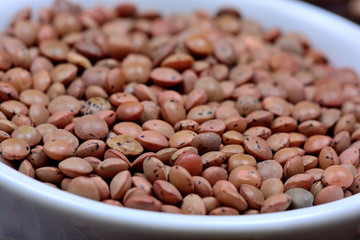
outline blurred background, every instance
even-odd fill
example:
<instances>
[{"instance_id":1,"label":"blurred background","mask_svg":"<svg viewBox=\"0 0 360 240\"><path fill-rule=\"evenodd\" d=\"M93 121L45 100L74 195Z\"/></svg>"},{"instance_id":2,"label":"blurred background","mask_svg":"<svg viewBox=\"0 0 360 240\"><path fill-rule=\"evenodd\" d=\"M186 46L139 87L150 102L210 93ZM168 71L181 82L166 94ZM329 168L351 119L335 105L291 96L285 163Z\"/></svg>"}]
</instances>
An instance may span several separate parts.
<instances>
[{"instance_id":1,"label":"blurred background","mask_svg":"<svg viewBox=\"0 0 360 240\"><path fill-rule=\"evenodd\" d=\"M309 3L310 3L328 10L338 14L355 22L359 24L360 24L360 0L302 0Z\"/></svg>"}]
</instances>

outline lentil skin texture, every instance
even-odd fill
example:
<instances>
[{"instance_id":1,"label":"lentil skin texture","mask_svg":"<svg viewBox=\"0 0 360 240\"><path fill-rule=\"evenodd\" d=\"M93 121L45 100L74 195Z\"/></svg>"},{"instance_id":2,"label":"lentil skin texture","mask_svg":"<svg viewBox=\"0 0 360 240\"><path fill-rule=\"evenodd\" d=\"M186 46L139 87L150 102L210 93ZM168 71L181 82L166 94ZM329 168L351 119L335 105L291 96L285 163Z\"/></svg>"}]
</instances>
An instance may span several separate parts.
<instances>
[{"instance_id":1,"label":"lentil skin texture","mask_svg":"<svg viewBox=\"0 0 360 240\"><path fill-rule=\"evenodd\" d=\"M89 199L116 206L171 213L205 215L236 215L261 214L314 206L360 193L360 133L359 76L350 68L336 68L327 60L326 55L313 48L305 36L275 29L267 29L246 19L234 8L222 8L214 15L199 11L189 16L166 17L155 11L143 12L130 3L121 3L112 8L106 6L87 9L64 0L58 0L30 20L30 13L22 12L12 20L12 25L2 34L0 56L0 161L26 175L52 186Z\"/></svg>"}]
</instances>

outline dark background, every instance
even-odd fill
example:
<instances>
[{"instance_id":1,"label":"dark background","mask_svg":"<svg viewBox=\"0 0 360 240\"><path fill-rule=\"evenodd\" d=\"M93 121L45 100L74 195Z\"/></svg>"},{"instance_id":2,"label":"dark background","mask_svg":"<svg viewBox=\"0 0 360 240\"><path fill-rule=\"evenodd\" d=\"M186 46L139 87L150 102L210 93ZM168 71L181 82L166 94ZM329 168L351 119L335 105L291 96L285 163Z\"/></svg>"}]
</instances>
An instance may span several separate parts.
<instances>
[{"instance_id":1,"label":"dark background","mask_svg":"<svg viewBox=\"0 0 360 240\"><path fill-rule=\"evenodd\" d=\"M340 15L353 21L359 24L360 24L360 0L303 0L306 2L310 3L328 10Z\"/></svg>"}]
</instances>

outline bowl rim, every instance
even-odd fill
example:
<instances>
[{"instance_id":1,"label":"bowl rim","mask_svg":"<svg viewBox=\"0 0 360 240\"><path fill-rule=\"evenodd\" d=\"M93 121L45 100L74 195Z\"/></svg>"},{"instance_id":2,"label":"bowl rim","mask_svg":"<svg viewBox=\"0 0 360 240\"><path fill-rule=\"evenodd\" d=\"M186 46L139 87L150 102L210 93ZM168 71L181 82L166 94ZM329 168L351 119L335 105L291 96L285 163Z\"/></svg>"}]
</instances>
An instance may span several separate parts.
<instances>
[{"instance_id":1,"label":"bowl rim","mask_svg":"<svg viewBox=\"0 0 360 240\"><path fill-rule=\"evenodd\" d=\"M279 223L281 223L281 229L298 229L304 222L298 221L302 219L310 219L320 225L323 219L327 219L330 221L340 221L350 216L357 217L360 210L360 194L355 195L341 200L317 206L275 213L241 216L204 216L184 215L145 211L108 205L74 195L61 190L56 189L24 175L2 163L0 165L0 186L20 196L23 196L32 201L57 210L80 215L92 219L97 219L112 224L135 225L139 227L171 231L180 231L186 229L193 232L211 232L226 231L230 233L247 232L257 231L259 233L279 230ZM296 1L276 0L280 10L286 8L295 6L300 13L307 13L310 20L315 16L331 24L336 24L341 29L359 37L359 38L348 40L356 42L360 37L360 28L355 24L336 15L306 3ZM261 7L269 0L242 0L243 2ZM337 215L335 220L333 215Z\"/></svg>"},{"instance_id":2,"label":"bowl rim","mask_svg":"<svg viewBox=\"0 0 360 240\"><path fill-rule=\"evenodd\" d=\"M255 230L260 233L284 229L299 229L308 225L298 220L311 219L311 221L320 225L324 219L337 222L352 216L360 217L358 213L360 210L360 194L355 195L341 200L316 206L301 209L297 209L280 212L255 215L225 216L206 216L174 214L139 210L105 204L78 196L47 185L37 180L31 178L9 167L0 162L0 185L7 190L12 192L16 195L24 197L29 201L33 202L45 207L81 216L110 224L135 225L138 227L170 231L178 231L183 230L185 226L189 231L196 232L210 232L225 231L229 233L244 232L250 232ZM278 228L281 222L281 229Z\"/></svg>"}]
</instances>

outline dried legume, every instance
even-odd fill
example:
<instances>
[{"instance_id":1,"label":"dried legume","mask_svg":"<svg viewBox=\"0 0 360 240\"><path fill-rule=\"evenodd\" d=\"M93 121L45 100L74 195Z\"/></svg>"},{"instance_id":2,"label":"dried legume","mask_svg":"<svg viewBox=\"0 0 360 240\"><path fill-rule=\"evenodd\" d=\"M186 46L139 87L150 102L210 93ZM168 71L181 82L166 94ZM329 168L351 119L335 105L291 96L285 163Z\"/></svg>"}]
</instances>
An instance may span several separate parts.
<instances>
[{"instance_id":1,"label":"dried legume","mask_svg":"<svg viewBox=\"0 0 360 240\"><path fill-rule=\"evenodd\" d=\"M237 10L228 8L219 9L215 16L199 11L179 21L176 17L163 17L157 12L142 12L130 3L117 4L114 8L98 7L87 11L76 5L63 0L55 0L54 6L39 11L37 20L30 20L30 12L25 10L15 18L0 40L0 161L24 174L57 188L91 199L116 206L163 212L205 215L242 215L274 212L313 206L333 201L359 193L360 176L359 171L360 137L359 78L354 71L332 66L323 54L314 49L304 36L281 32L277 29L265 29L256 23L245 20ZM64 8L56 12L59 1Z\"/></svg>"}]
</instances>

